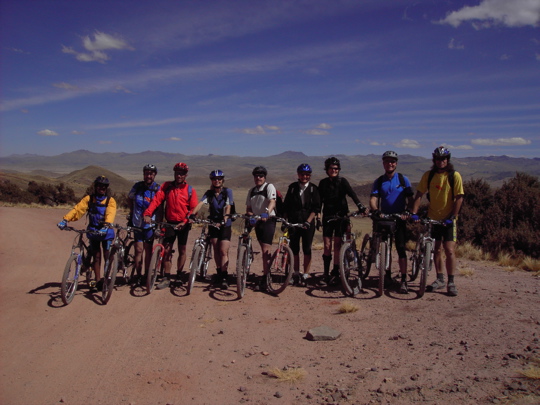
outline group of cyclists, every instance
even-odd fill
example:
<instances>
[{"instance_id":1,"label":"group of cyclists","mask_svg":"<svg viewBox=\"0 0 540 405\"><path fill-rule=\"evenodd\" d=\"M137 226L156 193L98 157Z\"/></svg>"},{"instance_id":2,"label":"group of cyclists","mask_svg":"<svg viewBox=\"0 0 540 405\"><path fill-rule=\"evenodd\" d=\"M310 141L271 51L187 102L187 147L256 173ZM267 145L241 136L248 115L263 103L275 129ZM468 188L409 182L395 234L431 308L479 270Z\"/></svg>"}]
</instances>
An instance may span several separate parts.
<instances>
[{"instance_id":1,"label":"group of cyclists","mask_svg":"<svg viewBox=\"0 0 540 405\"><path fill-rule=\"evenodd\" d=\"M382 156L384 174L373 182L368 208L362 204L346 178L340 176L341 164L339 158L331 157L325 160L324 167L327 176L316 185L311 182L312 167L304 162L297 167L297 180L288 186L280 214L290 222L305 224L290 233L290 247L294 256L294 284L306 286L311 275L312 245L316 229L322 228L323 242L323 277L315 281L321 286L338 283L339 277L339 257L344 229L342 222L333 220L337 217L345 217L349 211L347 197L351 198L361 214L371 213L372 218L398 213L395 238L401 276L398 292L408 294L406 253L405 249L407 220L419 222L418 211L424 194L428 194L429 206L427 216L444 224L434 226L436 279L427 290L447 289L448 296L457 296L454 278L455 268L456 221L464 196L462 179L450 162L451 152L442 146L434 149L432 169L424 173L414 196L409 179L397 171L398 153L387 150ZM210 187L199 200L196 190L186 182L189 170L187 163L179 162L174 167L174 179L160 185L154 181L158 171L155 165L149 164L143 167L143 180L136 183L128 194L129 209L128 224L135 227L135 277L139 281L149 269L153 240L153 224L164 222L174 225L167 227L163 242L165 248L164 275L155 288L162 289L182 284L182 274L186 259L186 246L190 229L203 205L209 206L209 219L217 225L209 229L216 267L215 284L222 289L228 289L229 246L232 234L231 228L235 204L232 190L224 186L225 174L220 168L210 172ZM89 234L90 248L98 290L102 288L101 269L102 256L105 261L115 233L112 228L117 208L116 200L110 195L109 180L100 175L93 183L93 192L82 199L57 225L60 229L88 214L88 229L99 233ZM275 186L267 182L268 170L261 165L252 170L254 185L248 192L245 203L247 215L255 217L248 223L254 230L261 249L263 273L256 290L267 291L267 276L271 260L271 248L276 226L278 194ZM176 278L171 276L175 240L178 251ZM444 277L443 251L446 257L447 284ZM386 277L390 286L393 281L388 270ZM300 247L303 254L303 266L300 262Z\"/></svg>"}]
</instances>

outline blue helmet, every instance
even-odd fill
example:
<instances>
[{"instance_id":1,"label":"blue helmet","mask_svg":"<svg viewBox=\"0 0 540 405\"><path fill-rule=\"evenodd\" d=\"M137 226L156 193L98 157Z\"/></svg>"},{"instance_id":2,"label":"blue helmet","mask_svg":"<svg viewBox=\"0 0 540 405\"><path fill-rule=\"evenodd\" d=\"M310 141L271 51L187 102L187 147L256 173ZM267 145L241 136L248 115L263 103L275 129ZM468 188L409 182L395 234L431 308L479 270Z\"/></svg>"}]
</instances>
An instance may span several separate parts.
<instances>
[{"instance_id":1,"label":"blue helmet","mask_svg":"<svg viewBox=\"0 0 540 405\"><path fill-rule=\"evenodd\" d=\"M224 177L224 174L222 170L218 169L217 169L210 172L209 177L211 179L217 177Z\"/></svg>"},{"instance_id":2,"label":"blue helmet","mask_svg":"<svg viewBox=\"0 0 540 405\"><path fill-rule=\"evenodd\" d=\"M308 173L312 173L312 169L309 164L305 163L303 163L299 165L297 169L297 173L305 172Z\"/></svg>"},{"instance_id":3,"label":"blue helmet","mask_svg":"<svg viewBox=\"0 0 540 405\"><path fill-rule=\"evenodd\" d=\"M434 151L432 155L433 157L434 158L446 158L450 159L451 155L450 151L446 148L442 146L438 146Z\"/></svg>"}]
</instances>

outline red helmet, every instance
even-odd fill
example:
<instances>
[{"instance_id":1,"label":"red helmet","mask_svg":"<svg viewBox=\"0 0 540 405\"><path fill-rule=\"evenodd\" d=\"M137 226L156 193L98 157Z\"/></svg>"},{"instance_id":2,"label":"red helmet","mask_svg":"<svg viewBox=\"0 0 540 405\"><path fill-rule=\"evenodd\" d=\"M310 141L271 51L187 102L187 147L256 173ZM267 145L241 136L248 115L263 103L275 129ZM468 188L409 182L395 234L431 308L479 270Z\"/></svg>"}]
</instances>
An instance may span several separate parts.
<instances>
[{"instance_id":1,"label":"red helmet","mask_svg":"<svg viewBox=\"0 0 540 405\"><path fill-rule=\"evenodd\" d=\"M188 172L189 170L189 169L188 165L182 162L178 162L174 167L174 171L183 171Z\"/></svg>"}]
</instances>

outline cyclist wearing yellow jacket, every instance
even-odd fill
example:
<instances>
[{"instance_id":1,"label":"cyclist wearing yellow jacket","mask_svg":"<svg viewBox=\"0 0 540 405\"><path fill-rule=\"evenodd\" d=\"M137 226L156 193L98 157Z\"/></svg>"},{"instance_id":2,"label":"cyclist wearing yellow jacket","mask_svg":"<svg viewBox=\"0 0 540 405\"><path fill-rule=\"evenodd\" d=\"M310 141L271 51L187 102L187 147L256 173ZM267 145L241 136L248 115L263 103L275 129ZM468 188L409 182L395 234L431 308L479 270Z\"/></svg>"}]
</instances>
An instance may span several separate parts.
<instances>
[{"instance_id":1,"label":"cyclist wearing yellow jacket","mask_svg":"<svg viewBox=\"0 0 540 405\"><path fill-rule=\"evenodd\" d=\"M432 236L435 240L434 253L434 261L437 274L437 279L426 290L433 291L447 287L448 296L457 296L457 290L454 280L454 275L456 267L455 246L457 240L456 225L457 216L462 205L464 193L461 175L455 171L450 161L451 154L447 148L440 146L433 151L433 168L424 174L417 188L417 193L415 197L411 218L416 221L420 220L417 215L423 194L428 193L429 204L428 215L429 219L443 221L445 225L435 225L432 230ZM448 286L444 280L442 252L443 247L446 255L446 271L448 275Z\"/></svg>"},{"instance_id":2,"label":"cyclist wearing yellow jacket","mask_svg":"<svg viewBox=\"0 0 540 405\"><path fill-rule=\"evenodd\" d=\"M114 239L114 229L107 227L114 222L117 207L116 202L110 195L109 184L109 180L104 176L98 176L93 183L93 193L84 197L75 207L64 216L62 221L57 225L61 230L66 227L68 222L77 221L86 214L88 215L88 224L87 229L91 231L96 231L100 233L99 235L91 234L87 234L90 242L89 251L93 260L93 269L98 282L97 286L100 290L104 282L101 278L101 264L102 250L105 261L107 260L112 240Z\"/></svg>"}]
</instances>

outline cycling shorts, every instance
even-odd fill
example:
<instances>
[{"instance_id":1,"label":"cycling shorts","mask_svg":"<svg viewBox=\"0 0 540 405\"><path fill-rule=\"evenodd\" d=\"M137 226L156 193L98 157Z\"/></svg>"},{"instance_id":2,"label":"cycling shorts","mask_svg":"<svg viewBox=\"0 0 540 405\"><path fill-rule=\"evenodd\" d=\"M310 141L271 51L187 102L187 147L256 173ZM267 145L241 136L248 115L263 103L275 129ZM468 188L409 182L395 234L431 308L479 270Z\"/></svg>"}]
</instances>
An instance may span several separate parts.
<instances>
[{"instance_id":1,"label":"cycling shorts","mask_svg":"<svg viewBox=\"0 0 540 405\"><path fill-rule=\"evenodd\" d=\"M218 241L226 240L230 241L231 240L232 232L232 227L230 226L221 226L220 228L210 227L209 228L209 234L211 239L218 239Z\"/></svg>"},{"instance_id":2,"label":"cycling shorts","mask_svg":"<svg viewBox=\"0 0 540 405\"><path fill-rule=\"evenodd\" d=\"M325 218L323 216L323 237L342 237L347 229L348 220L344 219L335 220L330 222Z\"/></svg>"},{"instance_id":3,"label":"cycling shorts","mask_svg":"<svg viewBox=\"0 0 540 405\"><path fill-rule=\"evenodd\" d=\"M315 232L315 227L312 221L310 229L297 228L293 228L289 230L290 247L294 255L298 255L300 250L300 238L302 241L302 251L304 255L311 255L312 244Z\"/></svg>"},{"instance_id":4,"label":"cycling shorts","mask_svg":"<svg viewBox=\"0 0 540 405\"><path fill-rule=\"evenodd\" d=\"M154 231L151 227L147 229L141 230L135 230L134 233L134 238L135 242L145 242L150 243L152 240L152 236L153 238Z\"/></svg>"},{"instance_id":5,"label":"cycling shorts","mask_svg":"<svg viewBox=\"0 0 540 405\"><path fill-rule=\"evenodd\" d=\"M265 222L261 221L257 222L255 229L256 236L258 241L265 244L272 245L275 232L276 225L275 221L270 219Z\"/></svg>"},{"instance_id":6,"label":"cycling shorts","mask_svg":"<svg viewBox=\"0 0 540 405\"><path fill-rule=\"evenodd\" d=\"M432 230L432 237L437 241L442 241L446 242L448 241L457 242L457 227L455 219L452 226L437 225L433 225Z\"/></svg>"},{"instance_id":7,"label":"cycling shorts","mask_svg":"<svg viewBox=\"0 0 540 405\"><path fill-rule=\"evenodd\" d=\"M163 242L166 244L173 244L177 237L178 239L178 246L185 246L187 243L189 232L191 229L191 224L186 224L180 229L174 229L166 226L165 236ZM169 222L172 224L177 225L173 222Z\"/></svg>"}]
</instances>

